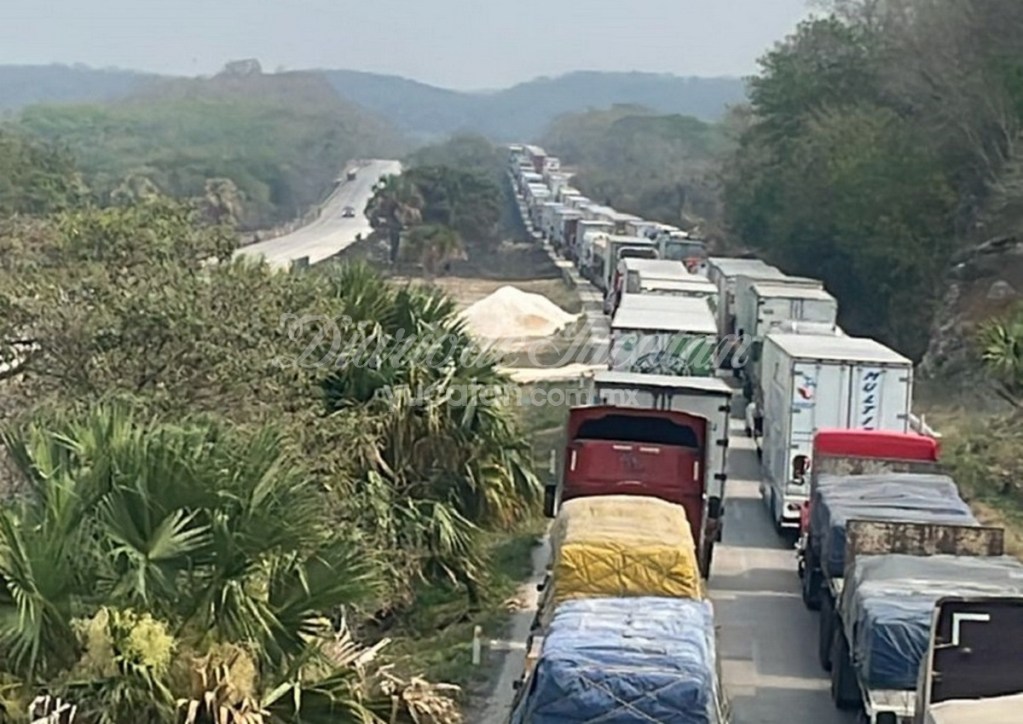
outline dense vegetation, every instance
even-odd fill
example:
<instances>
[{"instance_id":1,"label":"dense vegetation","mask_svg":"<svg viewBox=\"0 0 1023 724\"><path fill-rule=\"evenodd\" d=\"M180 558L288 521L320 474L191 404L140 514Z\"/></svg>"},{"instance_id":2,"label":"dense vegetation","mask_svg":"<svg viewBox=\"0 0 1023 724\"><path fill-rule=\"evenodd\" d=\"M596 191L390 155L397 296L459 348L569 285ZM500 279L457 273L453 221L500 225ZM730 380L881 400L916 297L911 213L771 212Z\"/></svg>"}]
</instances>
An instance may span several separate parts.
<instances>
[{"instance_id":1,"label":"dense vegetation","mask_svg":"<svg viewBox=\"0 0 1023 724\"><path fill-rule=\"evenodd\" d=\"M300 215L308 206L320 200L345 162L351 158L393 155L403 147L395 132L384 122L342 100L319 75L299 73L263 75L256 68L230 69L211 79L164 81L150 84L119 102L101 105L33 106L22 111L17 126L42 138L66 145L78 160L88 184L105 199L116 193L128 178L134 183L143 178L160 191L180 198L208 194L207 183L213 179L227 179L237 190L238 222L242 228L260 228Z\"/></svg>"},{"instance_id":2,"label":"dense vegetation","mask_svg":"<svg viewBox=\"0 0 1023 724\"><path fill-rule=\"evenodd\" d=\"M721 218L718 171L720 161L731 147L722 124L710 124L688 116L675 115L663 116L641 107L618 105L606 110L566 115L557 119L540 140L544 148L557 155L578 173L573 183L593 199L627 212L689 229L699 228L704 232L716 232Z\"/></svg>"},{"instance_id":3,"label":"dense vegetation","mask_svg":"<svg viewBox=\"0 0 1023 724\"><path fill-rule=\"evenodd\" d=\"M959 247L1013 230L1020 221L1019 132L1023 114L1023 53L1018 42L1023 30L1023 6L1011 0L870 0L835 0L832 15L809 21L762 59L760 74L751 81L752 116L726 176L725 197L728 220L740 239L796 272L822 277L841 302L842 323L850 332L874 335L918 359L927 347L929 329L952 253Z\"/></svg>"},{"instance_id":4,"label":"dense vegetation","mask_svg":"<svg viewBox=\"0 0 1023 724\"><path fill-rule=\"evenodd\" d=\"M416 701L376 662L359 646L396 632L425 591L460 592L462 613L483 606L493 595L485 542L491 532L515 527L534 507L538 488L516 414L500 395L465 402L465 390L504 382L461 327L452 301L436 292L390 286L364 266L288 275L245 260L229 261L236 239L228 226L212 223L205 207L148 194L100 207L89 204L63 209L63 191L44 177L26 176L22 193L53 212L0 218L0 409L4 417L0 555L0 705L17 722L35 695L49 694L77 704L80 722L293 722L298 706L305 722L408 722Z\"/></svg>"},{"instance_id":5,"label":"dense vegetation","mask_svg":"<svg viewBox=\"0 0 1023 724\"><path fill-rule=\"evenodd\" d=\"M416 261L431 275L452 260L465 257L472 252L485 253L488 248L492 251L506 217L508 186L503 177L505 166L502 151L481 136L465 135L455 137L442 144L424 147L411 155L402 174L388 178L378 186L366 212L376 230L389 238L391 261Z\"/></svg>"}]
</instances>

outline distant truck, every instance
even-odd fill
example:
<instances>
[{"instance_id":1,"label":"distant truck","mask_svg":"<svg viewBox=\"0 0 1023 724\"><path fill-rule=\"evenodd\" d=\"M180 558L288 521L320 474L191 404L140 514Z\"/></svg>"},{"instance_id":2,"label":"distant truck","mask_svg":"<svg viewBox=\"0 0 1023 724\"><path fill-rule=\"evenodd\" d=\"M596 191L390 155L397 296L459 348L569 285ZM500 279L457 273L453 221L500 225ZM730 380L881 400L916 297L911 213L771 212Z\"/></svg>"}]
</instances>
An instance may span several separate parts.
<instances>
[{"instance_id":1,"label":"distant truck","mask_svg":"<svg viewBox=\"0 0 1023 724\"><path fill-rule=\"evenodd\" d=\"M354 181L357 177L357 171L354 169L349 169L346 174L347 181Z\"/></svg>"},{"instance_id":2,"label":"distant truck","mask_svg":"<svg viewBox=\"0 0 1023 724\"><path fill-rule=\"evenodd\" d=\"M932 644L930 640L935 606L946 596L1023 596L1023 563L1004 553L1004 531L997 528L888 521L849 520L846 530L845 580L829 625L822 614L822 649L831 649L831 695L838 709L863 711L861 720L875 724L912 724L919 713L917 699L921 667ZM998 672L989 668L970 672L968 668L960 672L977 677L972 686L997 691L989 682L998 680ZM977 623L968 618L959 620L959 633ZM962 643L955 631L946 631L952 645ZM969 688L972 682L959 680L961 691ZM955 662L955 653L949 651L948 661ZM972 724L986 719L967 719ZM997 661L986 664L997 668Z\"/></svg>"},{"instance_id":3,"label":"distant truck","mask_svg":"<svg viewBox=\"0 0 1023 724\"><path fill-rule=\"evenodd\" d=\"M932 615L928 646L921 669L920 682L917 689L913 724L1015 724L1023 719L1023 646L1023 598L1016 596L982 596L946 596L938 601Z\"/></svg>"},{"instance_id":4,"label":"distant truck","mask_svg":"<svg viewBox=\"0 0 1023 724\"><path fill-rule=\"evenodd\" d=\"M809 497L809 479L813 439L818 431L825 428L877 430L909 432L913 382L912 362L873 339L849 337L770 333L765 337L763 350L764 430L762 453L764 474L760 490L778 532L798 537L802 510Z\"/></svg>"},{"instance_id":5,"label":"distant truck","mask_svg":"<svg viewBox=\"0 0 1023 724\"><path fill-rule=\"evenodd\" d=\"M653 496L683 506L691 526L702 576L709 577L715 543L721 539L725 505L726 457L732 389L723 381L715 377L693 378L603 371L594 373L588 382L588 405L570 410L560 479L549 484L545 496L545 515L554 517L562 501L584 496L624 494Z\"/></svg>"}]
</instances>

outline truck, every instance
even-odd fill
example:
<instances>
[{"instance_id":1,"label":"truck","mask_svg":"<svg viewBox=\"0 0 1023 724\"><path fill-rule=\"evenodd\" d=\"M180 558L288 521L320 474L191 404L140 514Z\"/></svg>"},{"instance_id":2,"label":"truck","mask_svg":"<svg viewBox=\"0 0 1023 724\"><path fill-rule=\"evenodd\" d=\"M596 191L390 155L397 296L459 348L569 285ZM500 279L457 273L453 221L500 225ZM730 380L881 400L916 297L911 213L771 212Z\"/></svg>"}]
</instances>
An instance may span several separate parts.
<instances>
[{"instance_id":1,"label":"truck","mask_svg":"<svg viewBox=\"0 0 1023 724\"><path fill-rule=\"evenodd\" d=\"M917 694L921 668L928 648L934 608L940 599L950 596L999 595L1023 596L1023 562L1004 554L1004 530L992 527L947 525L917 522L853 520L847 522L844 584L835 610L828 613L833 622L820 625L825 639L819 648L831 648L831 694L836 707L845 710L862 710L862 719L872 724L911 724L917 714Z\"/></svg>"},{"instance_id":2,"label":"truck","mask_svg":"<svg viewBox=\"0 0 1023 724\"><path fill-rule=\"evenodd\" d=\"M640 294L627 296L613 316L610 327L609 369L654 374L693 376L712 376L716 374L718 341L713 315L706 300L692 297L670 297Z\"/></svg>"},{"instance_id":3,"label":"truck","mask_svg":"<svg viewBox=\"0 0 1023 724\"><path fill-rule=\"evenodd\" d=\"M574 237L569 239L568 258L574 261L584 278L591 279L595 262L594 258L593 240L597 235L606 236L612 229L610 222L589 220L581 217L576 224Z\"/></svg>"},{"instance_id":4,"label":"truck","mask_svg":"<svg viewBox=\"0 0 1023 724\"><path fill-rule=\"evenodd\" d=\"M564 207L560 203L548 200L542 203L540 209L540 224L539 229L544 240L549 241L553 241L555 234L555 227L558 214Z\"/></svg>"},{"instance_id":5,"label":"truck","mask_svg":"<svg viewBox=\"0 0 1023 724\"><path fill-rule=\"evenodd\" d=\"M757 344L770 329L771 324L786 320L822 321L834 323L837 304L834 299L823 290L823 283L818 280L801 277L783 276L768 280L761 280L749 275L740 275L736 281L735 301L736 335L747 339L747 347L752 351L753 345ZM745 365L735 368L738 375L744 379L747 371Z\"/></svg>"},{"instance_id":6,"label":"truck","mask_svg":"<svg viewBox=\"0 0 1023 724\"><path fill-rule=\"evenodd\" d=\"M564 254L567 250L569 243L569 239L574 239L578 222L581 218L581 214L576 210L563 205L556 213L555 218L555 223L552 243L554 247L560 254Z\"/></svg>"},{"instance_id":7,"label":"truck","mask_svg":"<svg viewBox=\"0 0 1023 724\"><path fill-rule=\"evenodd\" d=\"M662 258L684 262L691 272L701 263L706 261L708 256L705 241L677 229L665 230L661 229L654 237L658 244L658 248Z\"/></svg>"},{"instance_id":8,"label":"truck","mask_svg":"<svg viewBox=\"0 0 1023 724\"><path fill-rule=\"evenodd\" d=\"M940 442L935 438L914 432L904 433L878 430L838 429L825 428L818 431L814 436L809 466L811 471L809 497L802 513L800 535L797 547L798 574L800 578L802 600L809 610L820 610L824 577L820 564L819 546L811 547L810 531L813 501L822 478L828 476L853 476L897 473L940 474ZM812 543L820 543L819 536Z\"/></svg>"},{"instance_id":9,"label":"truck","mask_svg":"<svg viewBox=\"0 0 1023 724\"><path fill-rule=\"evenodd\" d=\"M938 600L933 610L927 651L924 656L916 697L913 724L1014 724L1020 721L1023 710L1023 626L1023 596L976 595L972 596L946 596Z\"/></svg>"},{"instance_id":10,"label":"truck","mask_svg":"<svg viewBox=\"0 0 1023 724\"><path fill-rule=\"evenodd\" d=\"M841 336L819 336L772 332L765 337L762 352L764 402L762 443L758 452L762 458L764 473L760 490L778 532L794 539L798 536L802 509L809 497L808 477L814 436L820 430L826 428L877 430L909 432L913 382L913 366L909 360L873 339Z\"/></svg>"},{"instance_id":11,"label":"truck","mask_svg":"<svg viewBox=\"0 0 1023 724\"><path fill-rule=\"evenodd\" d=\"M356 179L357 175L357 169L348 169L346 174L346 178L348 181L352 181Z\"/></svg>"},{"instance_id":12,"label":"truck","mask_svg":"<svg viewBox=\"0 0 1023 724\"><path fill-rule=\"evenodd\" d=\"M720 379L711 377L681 377L598 370L586 380L587 404L570 409L560 479L547 484L544 504L545 514L553 519L562 501L584 496L626 494L656 497L683 506L692 531L702 576L709 579L715 544L721 540L725 509L727 446L732 389Z\"/></svg>"},{"instance_id":13,"label":"truck","mask_svg":"<svg viewBox=\"0 0 1023 724\"><path fill-rule=\"evenodd\" d=\"M783 272L759 259L750 259L719 257L710 257L707 261L707 276L709 281L717 286L719 302L717 314L717 324L722 341L733 337L736 332L736 287L739 276L744 275L754 277L781 278L785 276ZM724 364L729 364L731 360L723 360Z\"/></svg>"},{"instance_id":14,"label":"truck","mask_svg":"<svg viewBox=\"0 0 1023 724\"><path fill-rule=\"evenodd\" d=\"M704 278L697 275L692 275L686 279L669 279L645 278L641 281L638 292L631 292L627 289L617 295L611 300L614 305L620 304L622 299L638 294L642 295L683 297L698 298L706 300L713 316L716 312L718 303L717 288ZM617 310L617 306L612 306L612 313Z\"/></svg>"},{"instance_id":15,"label":"truck","mask_svg":"<svg viewBox=\"0 0 1023 724\"><path fill-rule=\"evenodd\" d=\"M568 601L558 606L547 625L533 633L528 640L524 675L515 683L516 691L508 724L562 724L566 722L703 722L707 724L728 724L730 717L722 685L712 605L707 601L678 598L640 596L615 598L587 598Z\"/></svg>"},{"instance_id":16,"label":"truck","mask_svg":"<svg viewBox=\"0 0 1023 724\"><path fill-rule=\"evenodd\" d=\"M590 270L591 279L596 287L606 295L612 287L613 279L620 261L625 258L658 259L657 245L651 240L638 237L631 237L608 234L602 234L593 241Z\"/></svg>"},{"instance_id":17,"label":"truck","mask_svg":"<svg viewBox=\"0 0 1023 724\"><path fill-rule=\"evenodd\" d=\"M622 293L640 293L644 285L652 280L684 281L693 277L681 262L659 259L647 259L628 257L619 260L609 292L605 298L604 310L606 314L612 313L617 309Z\"/></svg>"}]
</instances>

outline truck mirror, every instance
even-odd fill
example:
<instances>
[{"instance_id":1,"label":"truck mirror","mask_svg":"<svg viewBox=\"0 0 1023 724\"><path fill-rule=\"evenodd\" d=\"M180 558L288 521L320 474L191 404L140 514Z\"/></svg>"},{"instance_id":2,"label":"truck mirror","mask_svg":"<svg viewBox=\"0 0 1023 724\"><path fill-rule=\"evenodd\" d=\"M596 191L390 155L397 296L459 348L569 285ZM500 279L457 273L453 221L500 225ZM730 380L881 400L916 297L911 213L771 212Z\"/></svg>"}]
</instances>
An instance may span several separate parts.
<instances>
[{"instance_id":1,"label":"truck mirror","mask_svg":"<svg viewBox=\"0 0 1023 724\"><path fill-rule=\"evenodd\" d=\"M555 518L555 512L557 492L557 485L546 485L544 491L544 515L548 518Z\"/></svg>"}]
</instances>

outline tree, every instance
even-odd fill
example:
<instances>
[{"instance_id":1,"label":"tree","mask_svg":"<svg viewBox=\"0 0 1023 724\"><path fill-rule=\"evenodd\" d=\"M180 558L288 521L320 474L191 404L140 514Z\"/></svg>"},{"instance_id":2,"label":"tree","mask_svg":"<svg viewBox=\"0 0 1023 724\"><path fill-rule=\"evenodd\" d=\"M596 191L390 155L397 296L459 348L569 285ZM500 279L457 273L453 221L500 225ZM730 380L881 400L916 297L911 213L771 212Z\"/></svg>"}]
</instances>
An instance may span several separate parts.
<instances>
[{"instance_id":1,"label":"tree","mask_svg":"<svg viewBox=\"0 0 1023 724\"><path fill-rule=\"evenodd\" d=\"M322 494L286 450L282 436L268 428L247 435L202 418L175 424L151 422L116 404L71 417L59 414L4 434L4 441L28 494L0 512L0 645L5 676L17 683L16 697L25 703L40 691L75 703L79 722L148 721L174 723L180 720L179 701L205 706L207 693L233 713L265 711L265 723L293 721L303 692L312 689L315 706L303 708L303 720L369 722L358 672L329 662L324 615L366 597L375 571L359 544L357 531L337 529L320 501ZM235 673L233 680L197 676L210 666L210 657ZM236 699L222 700L223 686L235 687Z\"/></svg>"},{"instance_id":2,"label":"tree","mask_svg":"<svg viewBox=\"0 0 1023 724\"><path fill-rule=\"evenodd\" d=\"M460 237L454 230L446 226L428 225L415 228L409 235L404 251L407 259L412 259L421 264L429 277L435 276L442 266L457 258L465 258L465 254Z\"/></svg>"},{"instance_id":3,"label":"tree","mask_svg":"<svg viewBox=\"0 0 1023 724\"><path fill-rule=\"evenodd\" d=\"M373 229L387 234L390 245L390 262L396 262L399 254L402 232L420 222L422 218L422 208L425 203L415 182L406 175L393 175L382 179L374 188L374 194L368 203L365 212Z\"/></svg>"}]
</instances>

